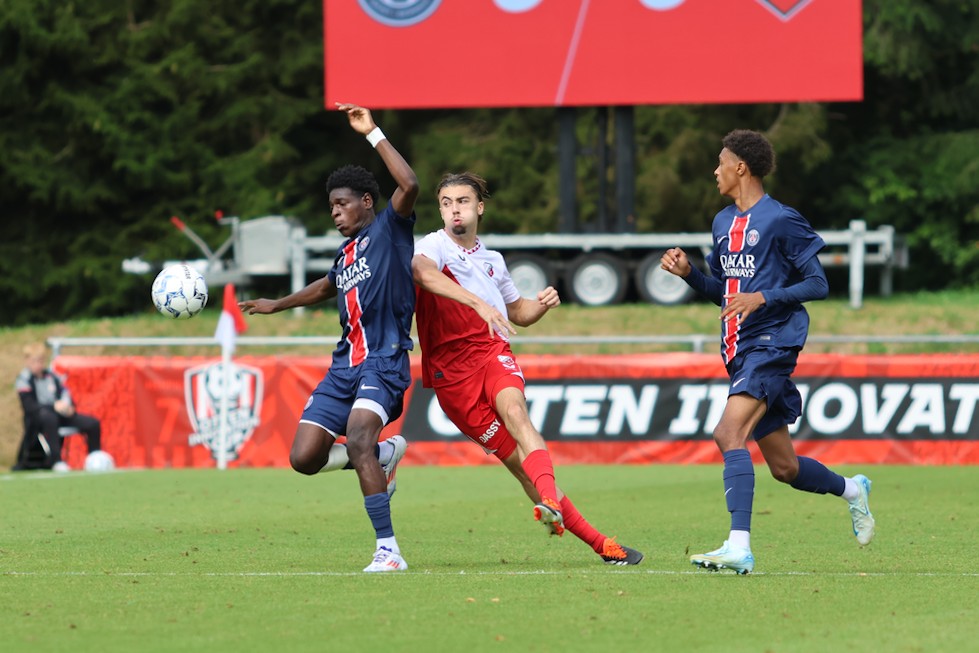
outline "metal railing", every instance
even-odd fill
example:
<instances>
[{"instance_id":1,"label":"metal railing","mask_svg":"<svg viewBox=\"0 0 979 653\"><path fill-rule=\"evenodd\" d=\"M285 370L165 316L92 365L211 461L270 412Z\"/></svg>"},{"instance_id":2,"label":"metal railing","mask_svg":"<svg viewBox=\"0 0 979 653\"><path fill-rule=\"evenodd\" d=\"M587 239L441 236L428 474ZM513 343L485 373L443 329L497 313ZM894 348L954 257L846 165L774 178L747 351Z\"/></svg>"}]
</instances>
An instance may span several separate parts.
<instances>
[{"instance_id":1,"label":"metal railing","mask_svg":"<svg viewBox=\"0 0 979 653\"><path fill-rule=\"evenodd\" d=\"M828 248L819 254L819 260L826 267L847 267L849 272L849 300L852 308L861 308L863 301L866 266L880 267L880 294L888 297L893 291L893 273L895 268L907 267L908 255L906 244L897 236L893 227L885 225L869 231L865 220L851 220L848 229L819 231ZM599 250L646 250L653 252L676 246L699 249L705 256L713 246L711 233L688 232L684 233L595 234L488 234L479 236L486 246L501 252L557 250L592 252ZM297 226L291 232L290 263L291 292L297 292L307 284L307 273L326 273L332 268L337 248L346 240L338 234L310 237L302 226Z\"/></svg>"},{"instance_id":2,"label":"metal railing","mask_svg":"<svg viewBox=\"0 0 979 653\"><path fill-rule=\"evenodd\" d=\"M719 335L689 334L684 335L650 336L558 336L512 337L511 341L514 345L527 344L550 345L585 345L628 344L681 345L695 353L713 351L714 344L719 346ZM55 358L67 347L122 347L205 346L221 347L213 337L51 337L46 340ZM807 343L852 344L960 344L979 345L979 334L963 334L959 335L897 335L809 336ZM324 346L331 353L338 340L339 336L242 336L235 341L238 347L263 346L285 347L298 346Z\"/></svg>"}]
</instances>

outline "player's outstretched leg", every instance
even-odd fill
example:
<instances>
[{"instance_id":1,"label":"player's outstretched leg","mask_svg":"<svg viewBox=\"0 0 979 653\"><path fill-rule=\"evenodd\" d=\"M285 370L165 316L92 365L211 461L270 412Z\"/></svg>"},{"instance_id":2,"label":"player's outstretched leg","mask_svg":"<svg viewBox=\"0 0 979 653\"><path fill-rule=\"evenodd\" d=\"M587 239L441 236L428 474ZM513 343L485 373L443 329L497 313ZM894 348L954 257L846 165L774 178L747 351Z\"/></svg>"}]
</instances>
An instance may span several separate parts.
<instances>
[{"instance_id":1,"label":"player's outstretched leg","mask_svg":"<svg viewBox=\"0 0 979 653\"><path fill-rule=\"evenodd\" d=\"M868 544L873 540L875 533L875 520L869 508L869 499L872 483L866 476L859 474L851 479L856 483L859 492L856 498L848 502L849 510L851 516L853 531L859 545L864 546Z\"/></svg>"},{"instance_id":2,"label":"player's outstretched leg","mask_svg":"<svg viewBox=\"0 0 979 653\"><path fill-rule=\"evenodd\" d=\"M733 570L740 575L744 575L753 571L754 565L754 558L750 549L735 547L727 541L718 549L704 554L691 555L690 560L693 565L712 571L718 571L725 568Z\"/></svg>"},{"instance_id":3,"label":"player's outstretched leg","mask_svg":"<svg viewBox=\"0 0 979 653\"><path fill-rule=\"evenodd\" d=\"M614 537L607 537L586 520L568 496L564 495L560 502L564 526L569 532L592 548L606 564L619 565L638 565L643 559L643 553L617 543Z\"/></svg>"}]
</instances>

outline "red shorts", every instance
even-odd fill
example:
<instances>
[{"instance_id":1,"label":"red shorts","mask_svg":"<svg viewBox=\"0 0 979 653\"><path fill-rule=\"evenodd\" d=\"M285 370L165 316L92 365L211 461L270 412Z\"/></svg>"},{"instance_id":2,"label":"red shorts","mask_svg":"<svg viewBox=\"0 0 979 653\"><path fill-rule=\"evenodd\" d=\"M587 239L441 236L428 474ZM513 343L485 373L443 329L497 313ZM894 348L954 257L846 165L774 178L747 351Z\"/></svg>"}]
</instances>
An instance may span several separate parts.
<instances>
[{"instance_id":1,"label":"red shorts","mask_svg":"<svg viewBox=\"0 0 979 653\"><path fill-rule=\"evenodd\" d=\"M514 387L523 391L525 383L522 371L508 348L499 355L487 360L486 364L471 376L458 382L435 387L436 396L442 409L446 415L466 437L482 447L488 453L494 454L503 461L516 450L517 444L495 411L495 399L499 392L508 387Z\"/></svg>"}]
</instances>

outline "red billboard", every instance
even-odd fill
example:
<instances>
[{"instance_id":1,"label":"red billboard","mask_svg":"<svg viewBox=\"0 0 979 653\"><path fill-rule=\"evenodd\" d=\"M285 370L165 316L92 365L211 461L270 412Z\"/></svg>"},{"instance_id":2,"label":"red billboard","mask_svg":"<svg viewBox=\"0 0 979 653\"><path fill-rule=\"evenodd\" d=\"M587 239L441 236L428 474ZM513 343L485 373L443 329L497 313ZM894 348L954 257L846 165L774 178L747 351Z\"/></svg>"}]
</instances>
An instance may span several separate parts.
<instances>
[{"instance_id":1,"label":"red billboard","mask_svg":"<svg viewBox=\"0 0 979 653\"><path fill-rule=\"evenodd\" d=\"M862 10L860 0L324 0L325 103L331 109L335 102L356 102L372 108L431 108L792 102L801 101L853 101L862 99Z\"/></svg>"}]
</instances>

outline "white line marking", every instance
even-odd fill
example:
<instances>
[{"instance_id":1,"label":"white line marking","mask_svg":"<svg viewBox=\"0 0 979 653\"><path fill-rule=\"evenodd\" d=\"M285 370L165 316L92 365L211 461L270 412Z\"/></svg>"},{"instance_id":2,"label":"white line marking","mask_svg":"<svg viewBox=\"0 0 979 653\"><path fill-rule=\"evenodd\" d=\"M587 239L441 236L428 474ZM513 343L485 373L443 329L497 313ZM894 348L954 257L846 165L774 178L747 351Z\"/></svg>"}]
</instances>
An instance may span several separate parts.
<instances>
[{"instance_id":1,"label":"white line marking","mask_svg":"<svg viewBox=\"0 0 979 653\"><path fill-rule=\"evenodd\" d=\"M317 571L295 572L256 571L252 572L116 572L106 571L48 572L0 571L0 577L195 577L223 577L234 578L257 577L289 578L300 577L354 577L365 576L364 572ZM968 578L979 578L979 572L831 572L776 571L772 572L752 572L749 576L849 577ZM411 570L397 574L382 574L388 576L424 575L431 576L538 576L567 575L569 570L559 570L451 572L447 571ZM648 575L683 576L692 575L709 576L713 574L702 570L630 569L618 567L594 571L582 570L573 573L586 576L626 573Z\"/></svg>"}]
</instances>

